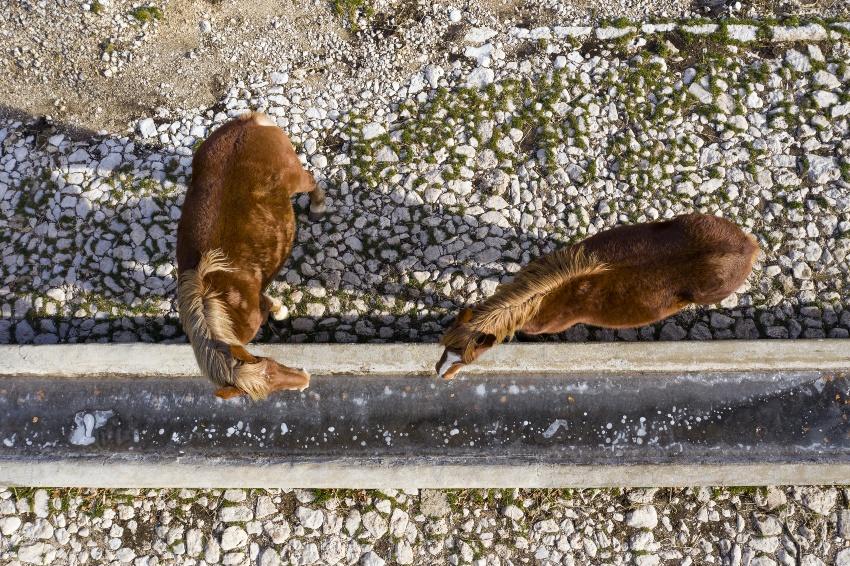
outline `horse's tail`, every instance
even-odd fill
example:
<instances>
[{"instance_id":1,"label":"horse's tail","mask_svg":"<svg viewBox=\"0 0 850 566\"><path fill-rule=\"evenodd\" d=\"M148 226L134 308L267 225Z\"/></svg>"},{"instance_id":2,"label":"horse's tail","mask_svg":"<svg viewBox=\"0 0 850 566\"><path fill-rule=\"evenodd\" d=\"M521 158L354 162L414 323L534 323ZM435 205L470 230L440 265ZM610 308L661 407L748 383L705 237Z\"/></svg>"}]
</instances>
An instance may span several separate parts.
<instances>
[{"instance_id":1,"label":"horse's tail","mask_svg":"<svg viewBox=\"0 0 850 566\"><path fill-rule=\"evenodd\" d=\"M232 353L231 346L242 350L242 345L233 332L233 325L224 303L206 278L209 274L220 271L232 271L222 250L216 249L205 252L196 268L182 272L179 276L177 301L180 320L193 348L196 359L204 375L219 387L236 387L255 400L265 398L269 392L269 384L267 378L267 365L269 360L248 355L254 363L239 363Z\"/></svg>"}]
</instances>

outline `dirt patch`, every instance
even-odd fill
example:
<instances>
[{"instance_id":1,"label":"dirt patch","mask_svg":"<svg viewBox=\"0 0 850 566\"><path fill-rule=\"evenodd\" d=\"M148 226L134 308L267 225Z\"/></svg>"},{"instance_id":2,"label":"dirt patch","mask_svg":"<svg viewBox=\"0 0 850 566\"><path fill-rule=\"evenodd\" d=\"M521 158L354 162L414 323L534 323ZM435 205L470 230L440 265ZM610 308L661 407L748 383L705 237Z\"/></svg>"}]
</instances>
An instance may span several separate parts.
<instances>
[{"instance_id":1,"label":"dirt patch","mask_svg":"<svg viewBox=\"0 0 850 566\"><path fill-rule=\"evenodd\" d=\"M149 550L156 539L156 524L148 522L140 522L137 527L134 533L129 528L125 528L121 538L123 546L129 547L145 551Z\"/></svg>"},{"instance_id":2,"label":"dirt patch","mask_svg":"<svg viewBox=\"0 0 850 566\"><path fill-rule=\"evenodd\" d=\"M279 506L280 512L285 515L294 515L295 510L298 506L298 502L296 496L292 493L284 493L281 497L281 503Z\"/></svg>"},{"instance_id":3,"label":"dirt patch","mask_svg":"<svg viewBox=\"0 0 850 566\"><path fill-rule=\"evenodd\" d=\"M289 5L282 15L279 4L266 0L248 3L220 1L172 0L163 7L161 18L141 25L132 15L131 3L117 1L110 3L109 12L96 14L90 12L42 14L15 5L5 34L13 48L11 55L0 58L0 69L5 69L8 79L0 83L0 96L8 106L34 116L47 115L68 123L96 129L122 130L131 122L160 108L179 109L209 106L222 97L229 85L252 71L277 66L289 66L308 57L314 51L302 30L317 26L336 31L329 10L319 11L296 4ZM117 34L112 24L119 21ZM38 32L43 40L33 39Z\"/></svg>"}]
</instances>

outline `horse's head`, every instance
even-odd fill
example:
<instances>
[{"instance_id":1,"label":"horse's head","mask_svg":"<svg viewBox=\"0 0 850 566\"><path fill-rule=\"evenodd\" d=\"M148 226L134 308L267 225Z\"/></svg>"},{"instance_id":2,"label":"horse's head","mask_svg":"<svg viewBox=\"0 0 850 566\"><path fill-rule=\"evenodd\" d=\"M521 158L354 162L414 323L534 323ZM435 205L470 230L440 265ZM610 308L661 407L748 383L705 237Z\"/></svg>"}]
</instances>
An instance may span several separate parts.
<instances>
[{"instance_id":1,"label":"horse's head","mask_svg":"<svg viewBox=\"0 0 850 566\"><path fill-rule=\"evenodd\" d=\"M442 355L435 368L437 374L445 379L451 379L458 373L463 366L472 363L482 354L494 345L496 341L496 335L481 332L470 327L469 323L474 315L471 308L465 308L459 314L452 326L444 335L441 342L445 347Z\"/></svg>"},{"instance_id":2,"label":"horse's head","mask_svg":"<svg viewBox=\"0 0 850 566\"><path fill-rule=\"evenodd\" d=\"M238 363L234 369L233 383L219 388L215 393L218 398L227 399L247 395L256 401L264 399L273 392L283 390L293 390L302 391L309 386L310 374L301 369L284 366L269 358L256 357L256 363Z\"/></svg>"}]
</instances>

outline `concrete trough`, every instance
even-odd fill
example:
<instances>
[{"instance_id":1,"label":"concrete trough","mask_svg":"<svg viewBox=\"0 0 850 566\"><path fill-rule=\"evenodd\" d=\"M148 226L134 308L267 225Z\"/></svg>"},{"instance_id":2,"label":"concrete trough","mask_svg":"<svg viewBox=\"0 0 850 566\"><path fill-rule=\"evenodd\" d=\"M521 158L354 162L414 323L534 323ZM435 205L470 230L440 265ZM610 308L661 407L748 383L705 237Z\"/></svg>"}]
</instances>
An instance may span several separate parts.
<instances>
[{"instance_id":1,"label":"concrete trough","mask_svg":"<svg viewBox=\"0 0 850 566\"><path fill-rule=\"evenodd\" d=\"M282 392L263 402L215 399L211 384L199 377L190 348L182 345L77 345L0 347L0 485L122 487L550 487L809 484L850 483L850 343L846 340L581 344L508 344L495 349L458 379L447 383L432 376L439 350L436 345L265 345L252 348L292 366L303 366L313 373L312 386L303 392Z\"/></svg>"}]
</instances>

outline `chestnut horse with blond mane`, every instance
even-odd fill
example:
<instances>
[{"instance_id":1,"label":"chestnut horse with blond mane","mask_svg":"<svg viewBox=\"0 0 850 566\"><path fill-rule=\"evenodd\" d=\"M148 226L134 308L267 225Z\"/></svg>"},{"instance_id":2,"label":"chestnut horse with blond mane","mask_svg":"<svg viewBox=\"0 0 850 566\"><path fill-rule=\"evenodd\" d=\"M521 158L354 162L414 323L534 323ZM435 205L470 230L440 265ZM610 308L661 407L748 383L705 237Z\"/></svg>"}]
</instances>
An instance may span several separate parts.
<instances>
[{"instance_id":1,"label":"chestnut horse with blond mane","mask_svg":"<svg viewBox=\"0 0 850 566\"><path fill-rule=\"evenodd\" d=\"M730 221L710 215L688 214L665 221L617 227L597 234L579 243L537 259L518 272L512 282L500 285L492 296L472 308L464 309L442 339L445 349L436 367L437 374L449 380L465 365L473 362L485 351L520 331L527 334L558 333L580 323L609 328L628 328L646 325L668 317L690 304L710 305L722 301L744 283L759 252L756 240Z\"/></svg>"},{"instance_id":2,"label":"chestnut horse with blond mane","mask_svg":"<svg viewBox=\"0 0 850 566\"><path fill-rule=\"evenodd\" d=\"M216 394L223 398L246 394L256 401L277 390L302 390L308 386L310 377L305 371L284 366L271 359L254 356L244 348L271 315L276 319L284 313L281 302L265 294L265 290L280 270L292 249L295 232L295 215L291 200L292 194L310 192L311 218L319 217L325 210L323 191L301 164L288 137L267 117L261 114L248 114L222 125L200 147L194 157L192 181L184 202L177 233L178 307L180 318L203 374L219 387Z\"/></svg>"}]
</instances>

